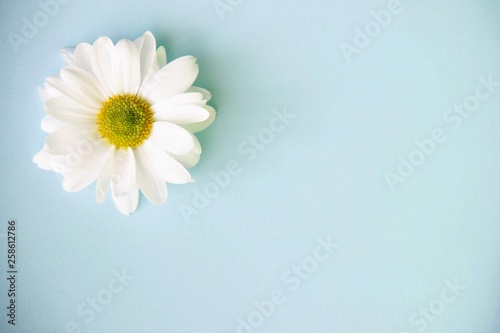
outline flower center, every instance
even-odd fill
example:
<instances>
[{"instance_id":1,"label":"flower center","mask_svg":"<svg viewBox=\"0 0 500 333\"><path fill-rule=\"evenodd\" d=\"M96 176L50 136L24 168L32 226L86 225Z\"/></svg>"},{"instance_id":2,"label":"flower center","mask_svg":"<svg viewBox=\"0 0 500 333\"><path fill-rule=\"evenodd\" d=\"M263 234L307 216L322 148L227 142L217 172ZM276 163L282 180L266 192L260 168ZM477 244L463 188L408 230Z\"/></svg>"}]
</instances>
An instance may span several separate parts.
<instances>
[{"instance_id":1,"label":"flower center","mask_svg":"<svg viewBox=\"0 0 500 333\"><path fill-rule=\"evenodd\" d=\"M110 143L114 145L118 148L124 148L128 147L135 148L139 146L148 138L151 133L154 120L150 105L147 101L137 96L128 94L114 96L104 102L98 114L97 121L99 133Z\"/></svg>"}]
</instances>

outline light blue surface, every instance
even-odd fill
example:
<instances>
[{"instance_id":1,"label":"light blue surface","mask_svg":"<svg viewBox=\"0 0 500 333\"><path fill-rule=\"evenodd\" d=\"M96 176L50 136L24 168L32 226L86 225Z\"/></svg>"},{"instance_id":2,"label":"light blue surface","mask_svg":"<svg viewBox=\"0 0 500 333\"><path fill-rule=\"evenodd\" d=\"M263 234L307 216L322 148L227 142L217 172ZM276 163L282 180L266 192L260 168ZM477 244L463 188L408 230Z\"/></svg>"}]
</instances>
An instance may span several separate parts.
<instances>
[{"instance_id":1,"label":"light blue surface","mask_svg":"<svg viewBox=\"0 0 500 333\"><path fill-rule=\"evenodd\" d=\"M456 130L442 115L475 93L481 75L500 82L500 5L494 0L401 1L399 11L370 43L347 62L341 50L342 43L352 43L357 29L375 21L369 12L388 9L388 1L277 1L221 0L233 9L219 14L211 1L71 1L61 6L16 53L8 33L22 34L23 17L30 21L42 9L38 1L1 2L0 40L2 51L0 96L2 117L1 141L0 268L1 332L68 332L73 324L82 332L143 332L236 333L240 317L256 326L239 332L280 333L400 333L405 332L500 333L500 214L498 209L500 196L500 86ZM196 183L182 186L169 184L169 201L157 208L142 197L137 212L128 218L119 214L109 197L103 206L95 204L94 185L74 195L63 191L58 175L37 168L31 161L46 136L38 127L44 111L36 87L62 67L58 50L105 35L116 41L122 38L134 39L151 29L171 60L187 54L197 56L201 72L196 84L210 90L219 116L213 125L198 135L204 150L200 163L191 170ZM16 217L18 226L17 326L7 325L6 238L7 219ZM393 192L384 177L387 172L397 173L400 155L407 159L418 148L414 141L430 138L437 127L447 136L404 183L398 183ZM250 137L269 135L277 111L295 115L259 150L250 151ZM233 159L240 166L224 188L217 187L209 174L220 172ZM181 211L206 189L213 196L204 207L186 220ZM273 299L281 301L267 316L257 315L255 303ZM341 245L331 254L318 248L318 239L330 237ZM107 304L93 315L87 299L98 297ZM291 270L302 263L312 272L303 280ZM123 270L134 278L121 284L113 276ZM466 291L449 289L456 280ZM315 269L314 253L324 259ZM430 307L429 317L419 313ZM272 298L273 290L284 295Z\"/></svg>"}]
</instances>

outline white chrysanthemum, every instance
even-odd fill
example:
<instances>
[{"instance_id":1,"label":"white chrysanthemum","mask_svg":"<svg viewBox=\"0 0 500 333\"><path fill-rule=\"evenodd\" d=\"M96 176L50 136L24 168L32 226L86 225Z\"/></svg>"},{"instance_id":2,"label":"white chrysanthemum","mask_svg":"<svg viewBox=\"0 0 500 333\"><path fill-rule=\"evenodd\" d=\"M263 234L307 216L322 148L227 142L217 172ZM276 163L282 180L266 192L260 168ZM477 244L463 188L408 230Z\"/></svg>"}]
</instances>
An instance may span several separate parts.
<instances>
[{"instance_id":1,"label":"white chrysanthemum","mask_svg":"<svg viewBox=\"0 0 500 333\"><path fill-rule=\"evenodd\" d=\"M40 91L47 115L42 119L41 128L49 134L42 149L34 156L34 162L42 169L56 171L64 176L63 187L68 192L80 191L96 181L96 200L102 204L111 188L113 200L122 214L130 214L136 210L139 198L139 189L153 204L163 204L167 198L166 182L177 184L189 183L193 180L186 168L192 167L199 161L201 150L199 142L192 133L202 130L212 123L215 117L215 109L205 104L211 97L208 91L192 86L198 74L198 66L194 57L190 56L181 57L167 64L164 47L156 48L155 37L147 31L143 36L134 41L122 40L115 45L108 37L101 37L92 45L82 42L74 49L66 49L61 52L66 66L60 72L59 76L48 77Z\"/></svg>"}]
</instances>

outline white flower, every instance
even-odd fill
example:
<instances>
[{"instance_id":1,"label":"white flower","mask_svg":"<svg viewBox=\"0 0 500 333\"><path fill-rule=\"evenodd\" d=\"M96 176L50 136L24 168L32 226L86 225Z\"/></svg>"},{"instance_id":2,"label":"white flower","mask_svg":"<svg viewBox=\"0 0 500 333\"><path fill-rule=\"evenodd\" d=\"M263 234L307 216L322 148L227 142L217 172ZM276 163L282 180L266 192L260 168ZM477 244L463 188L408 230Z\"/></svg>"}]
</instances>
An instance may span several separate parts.
<instances>
[{"instance_id":1,"label":"white flower","mask_svg":"<svg viewBox=\"0 0 500 333\"><path fill-rule=\"evenodd\" d=\"M198 74L198 66L194 57L190 56L181 57L167 64L164 47L156 48L155 37L148 31L143 36L134 41L120 40L116 45L107 37L98 38L93 45L82 43L75 48L62 50L62 56L66 66L60 72L59 76L48 77L39 91L47 114L42 120L41 128L49 134L42 149L35 156L33 160L40 168L61 173L64 178L62 186L68 192L80 191L96 181L96 199L99 204L104 201L110 188L114 202L122 214L130 214L136 210L139 198L139 189L153 204L163 204L167 198L166 182L177 184L189 183L193 180L186 168L193 167L199 160L202 148L193 133L201 130L212 124L216 111L205 103L212 97L208 91L192 86Z\"/></svg>"}]
</instances>

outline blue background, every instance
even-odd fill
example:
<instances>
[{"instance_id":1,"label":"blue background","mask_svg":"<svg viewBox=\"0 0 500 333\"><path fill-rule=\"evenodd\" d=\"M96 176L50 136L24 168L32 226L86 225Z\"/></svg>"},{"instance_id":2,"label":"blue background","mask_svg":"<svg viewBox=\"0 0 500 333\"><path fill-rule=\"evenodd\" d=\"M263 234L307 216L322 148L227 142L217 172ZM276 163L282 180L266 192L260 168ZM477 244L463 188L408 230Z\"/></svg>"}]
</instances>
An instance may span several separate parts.
<instances>
[{"instance_id":1,"label":"blue background","mask_svg":"<svg viewBox=\"0 0 500 333\"><path fill-rule=\"evenodd\" d=\"M16 52L8 38L11 33L22 35L23 17L30 21L42 8L38 1L3 1L0 5L1 80L0 87L1 114L0 267L1 332L68 332L73 321L81 332L137 332L236 333L239 317L247 320L257 309L254 303L269 300L273 290L281 290L287 299L251 331L266 333L305 332L326 333L391 332L500 333L500 219L499 88L456 130L442 115L474 92L482 75L500 81L500 4L494 0L401 1L402 11L348 63L339 45L353 42L357 27L363 29L373 18L369 12L387 9L387 1L295 1L233 0L232 10L219 14L212 0L72 1L61 5ZM94 185L73 195L62 190L60 176L37 168L31 158L41 148L46 134L39 129L44 112L36 87L62 67L59 50L106 35L115 40L137 38L147 30L153 32L171 60L187 54L197 56L201 72L195 84L211 91L218 116L213 125L197 135L204 149L200 163L190 171L197 182L186 185L169 185L169 198L165 206L154 206L142 197L137 211L130 217L120 215L110 198L102 205L95 204ZM18 271L17 326L7 325L6 238L7 219L17 218ZM407 159L417 148L415 141L430 138L435 127L443 130L448 138L393 191L384 178L387 172L397 173L400 155ZM312 257L320 239L330 237L341 245L294 290L282 275ZM214 185L209 173L222 171L234 159L242 170L187 220L180 209L192 204L196 193ZM239 148L269 127L277 109L296 116L250 160ZM93 317L79 314L77 308L108 288L118 270L134 277ZM467 288L451 303L438 301L450 282L456 281ZM431 305L438 314L431 320L415 314Z\"/></svg>"}]
</instances>

